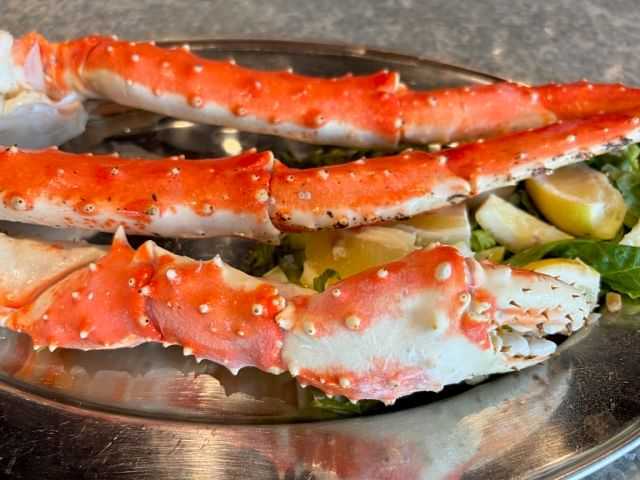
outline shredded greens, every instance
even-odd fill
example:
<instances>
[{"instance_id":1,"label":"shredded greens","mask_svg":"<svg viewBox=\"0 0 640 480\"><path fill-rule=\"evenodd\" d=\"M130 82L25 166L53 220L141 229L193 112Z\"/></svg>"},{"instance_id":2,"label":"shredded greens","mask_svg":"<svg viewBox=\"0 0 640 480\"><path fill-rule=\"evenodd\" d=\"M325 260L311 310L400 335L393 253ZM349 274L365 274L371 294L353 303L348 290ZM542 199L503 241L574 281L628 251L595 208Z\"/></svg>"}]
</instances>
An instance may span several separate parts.
<instances>
[{"instance_id":1,"label":"shredded greens","mask_svg":"<svg viewBox=\"0 0 640 480\"><path fill-rule=\"evenodd\" d=\"M501 263L504 259L507 252L505 246L497 246L476 252L475 257L478 260L488 260L494 263Z\"/></svg>"},{"instance_id":2,"label":"shredded greens","mask_svg":"<svg viewBox=\"0 0 640 480\"><path fill-rule=\"evenodd\" d=\"M298 250L296 249L277 256L277 263L287 277L288 281L293 283L300 284L300 278L303 272L304 256L304 250Z\"/></svg>"},{"instance_id":3,"label":"shredded greens","mask_svg":"<svg viewBox=\"0 0 640 480\"><path fill-rule=\"evenodd\" d=\"M271 245L259 243L250 251L245 263L246 267L242 269L255 276L262 276L275 266L274 257L275 247Z\"/></svg>"},{"instance_id":4,"label":"shredded greens","mask_svg":"<svg viewBox=\"0 0 640 480\"><path fill-rule=\"evenodd\" d=\"M520 208L534 216L540 219L542 216L534 204L528 193L521 184L519 185L512 195L508 199L513 205Z\"/></svg>"}]
</instances>

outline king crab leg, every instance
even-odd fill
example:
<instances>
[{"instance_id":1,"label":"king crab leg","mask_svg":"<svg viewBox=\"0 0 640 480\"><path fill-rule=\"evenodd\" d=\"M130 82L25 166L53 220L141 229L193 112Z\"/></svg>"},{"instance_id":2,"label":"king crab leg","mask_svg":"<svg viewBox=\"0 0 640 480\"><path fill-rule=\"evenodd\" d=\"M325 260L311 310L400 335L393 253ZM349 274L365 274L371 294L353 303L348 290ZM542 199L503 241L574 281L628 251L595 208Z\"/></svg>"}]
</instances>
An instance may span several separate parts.
<instances>
[{"instance_id":1,"label":"king crab leg","mask_svg":"<svg viewBox=\"0 0 640 480\"><path fill-rule=\"evenodd\" d=\"M620 84L593 84L586 81L567 84L551 84L531 87L510 82L430 91L407 91L399 97L403 121L402 141L416 144L434 142L443 143L464 140L495 137L507 133L536 128L561 121L568 121L608 113L621 113L638 110L640 106L640 89L627 87Z\"/></svg>"},{"instance_id":2,"label":"king crab leg","mask_svg":"<svg viewBox=\"0 0 640 480\"><path fill-rule=\"evenodd\" d=\"M134 346L148 341L182 345L185 354L217 361L233 371L250 365L272 373L288 371L304 384L311 384L331 395L343 395L351 399L377 399L389 402L416 391L439 391L443 386L478 376L524 368L546 359L555 349L555 344L544 339L544 325L551 323L568 333L582 324L594 306L577 289L546 275L484 263L465 257L455 247L437 246L415 252L398 261L349 277L322 293L252 277L232 268L217 258L205 263L172 254L149 241L136 250L130 248L120 228L109 251L83 265L92 255L75 254L72 246L60 249L37 246L38 255L48 255L53 262L62 254L74 259L73 268L60 268L56 275L33 273L31 284L38 287L29 295L23 295L23 287L3 280L15 273L0 267L0 286L5 290L0 298L23 298L23 304L5 302L4 325L31 336L36 347L94 349ZM33 242L21 247L20 241L0 236L1 248L34 248ZM29 270L29 265L15 267Z\"/></svg>"},{"instance_id":3,"label":"king crab leg","mask_svg":"<svg viewBox=\"0 0 640 480\"><path fill-rule=\"evenodd\" d=\"M415 151L321 168L291 169L274 160L272 154L251 152L227 159L188 161L176 157L159 160L121 159L110 156L75 155L54 150L22 151L13 147L0 152L0 219L60 227L73 227L112 231L121 223L128 232L179 237L201 237L238 234L276 242L280 232L351 227L408 217L453 203L567 165L585 160L593 155L615 150L640 139L640 118L626 114L605 114L555 124L535 130L516 133L435 153Z\"/></svg>"},{"instance_id":4,"label":"king crab leg","mask_svg":"<svg viewBox=\"0 0 640 480\"><path fill-rule=\"evenodd\" d=\"M46 91L54 98L75 92L87 98L104 98L126 105L194 121L235 127L244 130L280 135L314 143L387 146L397 144L399 136L398 100L393 94L399 88L398 74L384 71L369 76L326 79L307 77L288 72L261 72L239 66L232 61L207 60L193 55L188 48L164 49L149 43L124 42L108 37L88 37L61 43L50 43L37 34L30 34L19 40L14 50L15 62L18 66L33 48L39 49L46 78Z\"/></svg>"},{"instance_id":5,"label":"king crab leg","mask_svg":"<svg viewBox=\"0 0 640 480\"><path fill-rule=\"evenodd\" d=\"M271 223L268 212L269 190L273 158L270 152L260 153L250 152L226 159L187 161L180 157L173 157L162 160L124 159L109 155L98 156L69 154L53 149L38 152L21 151L13 147L0 153L2 168L0 184L4 190L0 207L0 217L4 219L60 227L75 227L113 232L118 225L123 225L128 232L175 237L199 237L229 234L245 235L264 240L275 240L279 232Z\"/></svg>"},{"instance_id":6,"label":"king crab leg","mask_svg":"<svg viewBox=\"0 0 640 480\"><path fill-rule=\"evenodd\" d=\"M619 113L640 108L640 90L619 85L596 85L585 82L529 87L507 82L491 85L416 92L401 84L398 73L385 71L365 76L345 76L338 78L318 78L283 72L259 71L237 65L232 61L209 60L192 54L188 47L169 49L157 47L152 43L125 42L110 37L92 36L59 43L52 43L32 32L16 41L5 69L24 84L55 99L73 95L85 98L104 98L126 105L198 122L235 127L244 130L278 135L313 143L369 147L392 147L400 142L417 143L444 142L493 136L604 113Z\"/></svg>"}]
</instances>

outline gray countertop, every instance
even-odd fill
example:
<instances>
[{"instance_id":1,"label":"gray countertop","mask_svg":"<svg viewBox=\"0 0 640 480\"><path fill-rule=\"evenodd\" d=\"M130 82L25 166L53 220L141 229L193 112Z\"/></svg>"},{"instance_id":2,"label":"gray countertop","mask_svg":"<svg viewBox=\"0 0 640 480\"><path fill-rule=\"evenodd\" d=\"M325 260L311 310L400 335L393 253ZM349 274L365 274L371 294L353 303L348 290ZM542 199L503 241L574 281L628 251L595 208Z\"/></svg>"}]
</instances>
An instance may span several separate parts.
<instances>
[{"instance_id":1,"label":"gray countertop","mask_svg":"<svg viewBox=\"0 0 640 480\"><path fill-rule=\"evenodd\" d=\"M174 39L216 37L241 37L315 40L358 44L410 53L481 70L505 77L534 83L588 78L593 81L636 83L640 74L640 11L635 0L582 1L562 0L543 2L504 0L491 1L413 0L351 0L304 2L293 0L252 1L190 0L111 0L103 2L80 0L0 0L0 27L18 35L35 29L54 40L96 32L117 34L130 39ZM640 449L592 476L597 479L640 478Z\"/></svg>"}]
</instances>

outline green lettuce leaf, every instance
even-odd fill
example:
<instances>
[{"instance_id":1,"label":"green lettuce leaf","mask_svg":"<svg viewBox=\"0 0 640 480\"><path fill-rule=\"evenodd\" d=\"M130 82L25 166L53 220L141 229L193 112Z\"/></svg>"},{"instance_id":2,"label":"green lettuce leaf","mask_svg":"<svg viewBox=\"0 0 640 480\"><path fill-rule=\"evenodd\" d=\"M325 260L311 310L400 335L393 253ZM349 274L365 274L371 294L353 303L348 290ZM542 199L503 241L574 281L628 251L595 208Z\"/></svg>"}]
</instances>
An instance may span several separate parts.
<instances>
[{"instance_id":1,"label":"green lettuce leaf","mask_svg":"<svg viewBox=\"0 0 640 480\"><path fill-rule=\"evenodd\" d=\"M292 249L283 248L276 250L277 264L285 274L290 282L300 284L300 279L303 272L305 257L305 253L303 249Z\"/></svg>"},{"instance_id":2,"label":"green lettuce leaf","mask_svg":"<svg viewBox=\"0 0 640 480\"><path fill-rule=\"evenodd\" d=\"M613 290L623 293L632 298L640 298L640 248L618 244L612 242L581 239L563 240L531 248L517 254L510 258L507 263L514 266L522 266L545 257L568 258L579 258L599 272L603 283Z\"/></svg>"}]
</instances>

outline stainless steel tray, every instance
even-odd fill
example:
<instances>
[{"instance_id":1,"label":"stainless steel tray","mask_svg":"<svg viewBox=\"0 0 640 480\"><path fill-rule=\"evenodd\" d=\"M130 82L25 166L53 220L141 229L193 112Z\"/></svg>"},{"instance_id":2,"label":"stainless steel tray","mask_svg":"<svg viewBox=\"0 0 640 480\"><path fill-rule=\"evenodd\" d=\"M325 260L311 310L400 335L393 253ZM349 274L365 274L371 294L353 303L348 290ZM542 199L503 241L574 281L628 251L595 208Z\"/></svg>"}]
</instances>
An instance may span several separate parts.
<instances>
[{"instance_id":1,"label":"stainless steel tray","mask_svg":"<svg viewBox=\"0 0 640 480\"><path fill-rule=\"evenodd\" d=\"M1 472L26 477L64 478L73 475L110 478L134 474L146 478L339 478L343 479L484 478L536 478L580 475L640 440L640 319L608 316L563 344L558 355L545 364L523 372L497 377L477 387L454 387L439 395L421 394L402 399L395 407L357 418L329 418L325 412L307 406L311 392L300 388L287 374L274 377L247 368L237 377L209 362L197 364L178 350L149 344L135 349L105 352L49 351L33 353L29 338L2 330L0 344ZM371 72L385 67L399 70L406 82L418 88L492 82L496 77L412 57L358 48L305 43L224 40L190 42L193 49L206 56L221 58L232 56L241 64L268 69L294 68L298 72L319 75ZM237 153L237 149L254 146L299 154L311 147L272 137L240 133L232 129L203 126L110 105L96 104L87 134L65 146L68 150L153 155L181 153L196 157ZM171 244L189 255L206 256L219 251L232 262L240 262L246 244L233 238ZM0 229L51 236L50 230L4 224ZM61 235L85 236L85 232L57 232Z\"/></svg>"}]
</instances>

